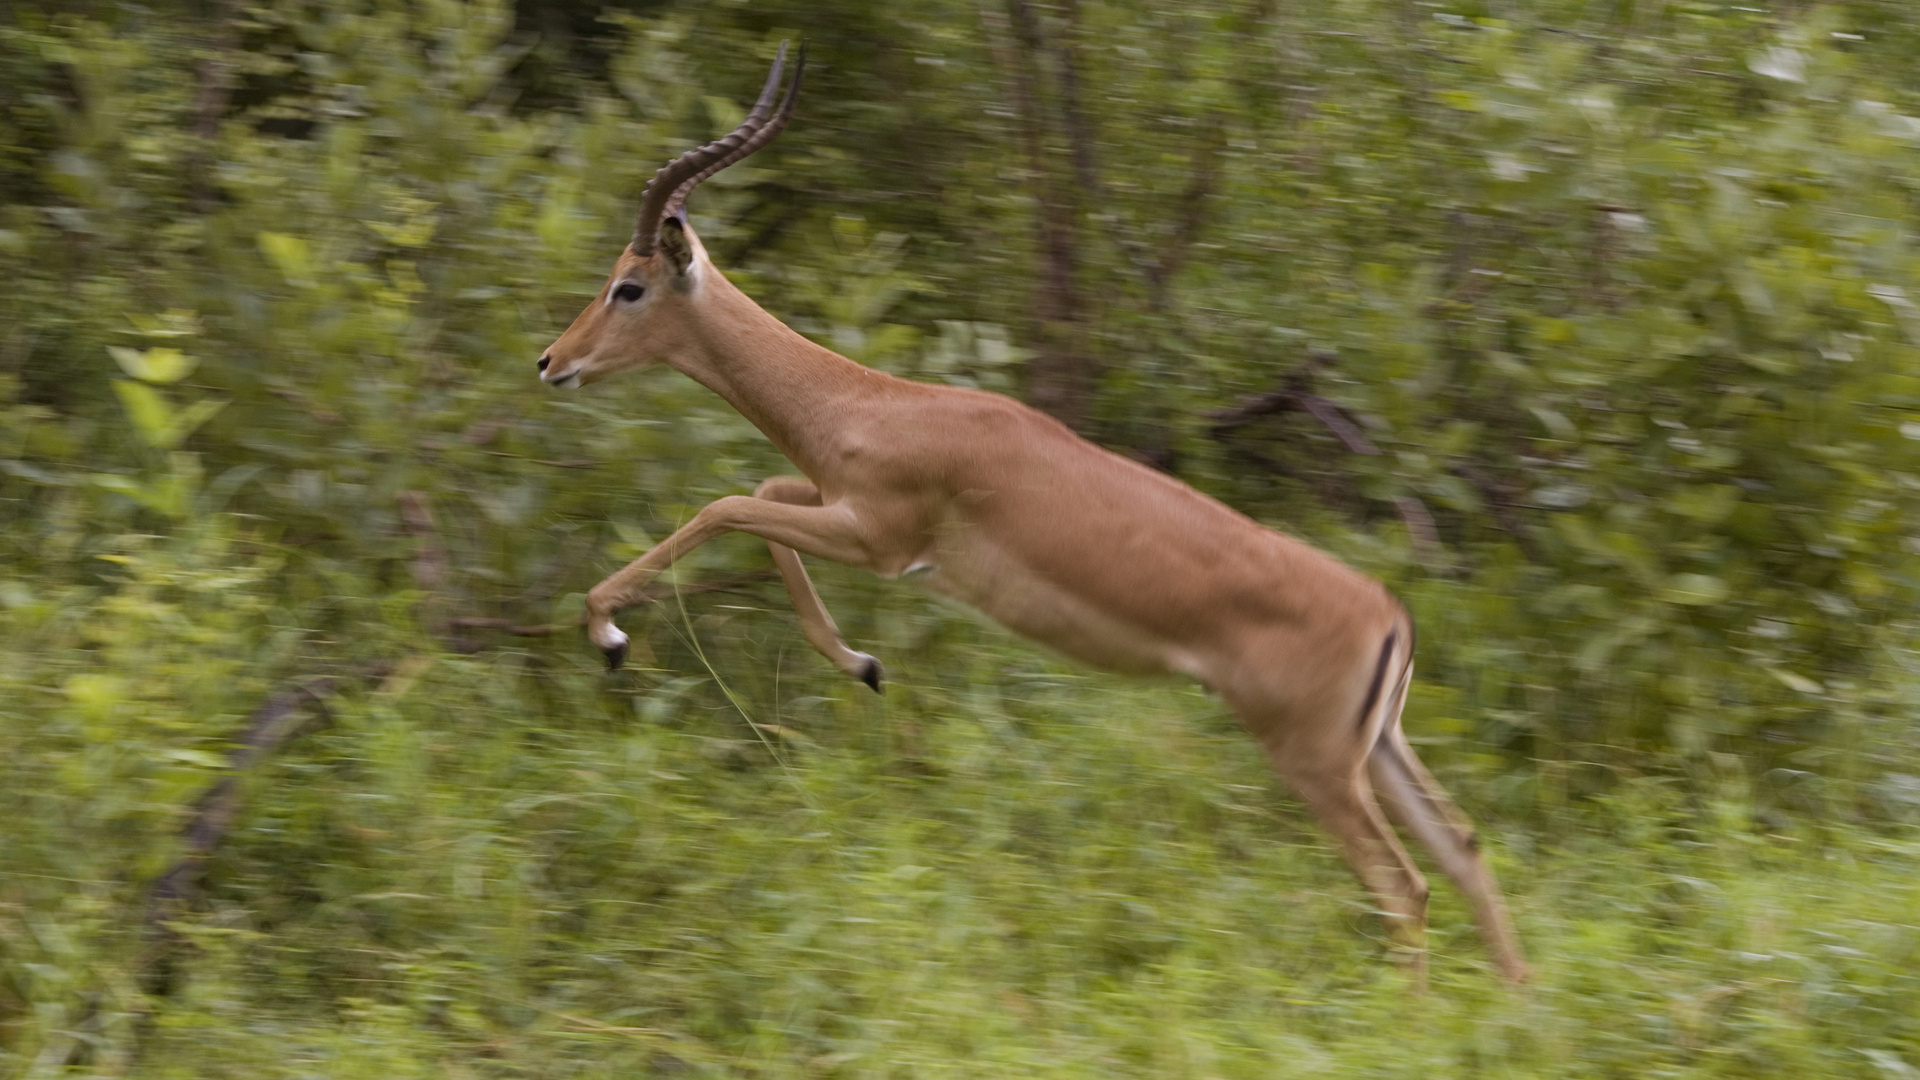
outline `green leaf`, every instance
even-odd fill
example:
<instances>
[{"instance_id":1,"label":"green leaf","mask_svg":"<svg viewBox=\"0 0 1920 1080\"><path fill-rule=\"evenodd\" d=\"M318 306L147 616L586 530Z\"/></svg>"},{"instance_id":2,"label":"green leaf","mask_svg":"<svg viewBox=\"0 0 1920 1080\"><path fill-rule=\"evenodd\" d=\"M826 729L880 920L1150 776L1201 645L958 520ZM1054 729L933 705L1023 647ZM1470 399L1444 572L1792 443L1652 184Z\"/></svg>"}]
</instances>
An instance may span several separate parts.
<instances>
[{"instance_id":1,"label":"green leaf","mask_svg":"<svg viewBox=\"0 0 1920 1080\"><path fill-rule=\"evenodd\" d=\"M1661 598L1671 603L1694 606L1704 606L1718 603L1725 599L1729 592L1729 587L1722 579L1709 575L1694 573L1680 573L1669 577Z\"/></svg>"},{"instance_id":2,"label":"green leaf","mask_svg":"<svg viewBox=\"0 0 1920 1080\"><path fill-rule=\"evenodd\" d=\"M157 391L143 383L127 380L114 380L113 385L126 413L147 445L161 449L171 448L178 441L173 438L175 418L172 408Z\"/></svg>"},{"instance_id":3,"label":"green leaf","mask_svg":"<svg viewBox=\"0 0 1920 1080\"><path fill-rule=\"evenodd\" d=\"M1825 688L1817 681L1784 668L1773 667L1768 669L1769 673L1787 687L1803 694L1818 695L1825 693Z\"/></svg>"},{"instance_id":4,"label":"green leaf","mask_svg":"<svg viewBox=\"0 0 1920 1080\"><path fill-rule=\"evenodd\" d=\"M102 720L109 718L113 712L127 697L127 688L124 680L118 676L104 673L80 673L69 677L62 686L65 697L89 719Z\"/></svg>"},{"instance_id":5,"label":"green leaf","mask_svg":"<svg viewBox=\"0 0 1920 1080\"><path fill-rule=\"evenodd\" d=\"M184 409L175 411L158 391L142 383L129 380L115 380L113 386L145 444L156 449L171 450L225 406L223 401L203 400L192 403Z\"/></svg>"},{"instance_id":6,"label":"green leaf","mask_svg":"<svg viewBox=\"0 0 1920 1080\"><path fill-rule=\"evenodd\" d=\"M189 405L177 414L174 426L174 442L170 445L177 445L225 407L228 402L217 400L203 399Z\"/></svg>"},{"instance_id":7,"label":"green leaf","mask_svg":"<svg viewBox=\"0 0 1920 1080\"><path fill-rule=\"evenodd\" d=\"M312 284L312 265L309 250L305 241L299 237L288 234L262 231L256 238L262 252L290 284L301 285Z\"/></svg>"},{"instance_id":8,"label":"green leaf","mask_svg":"<svg viewBox=\"0 0 1920 1080\"><path fill-rule=\"evenodd\" d=\"M203 750L184 748L169 748L161 751L161 757L173 761L213 769L223 769L229 766L228 760L219 755Z\"/></svg>"},{"instance_id":9,"label":"green leaf","mask_svg":"<svg viewBox=\"0 0 1920 1080\"><path fill-rule=\"evenodd\" d=\"M125 496L150 509L174 517L172 500L166 484L152 485L143 484L131 477L115 474L92 474L88 480L96 487Z\"/></svg>"},{"instance_id":10,"label":"green leaf","mask_svg":"<svg viewBox=\"0 0 1920 1080\"><path fill-rule=\"evenodd\" d=\"M144 502L147 497L147 489L131 477L118 474L109 474L101 473L89 475L88 479L93 485L103 490L115 492Z\"/></svg>"},{"instance_id":11,"label":"green leaf","mask_svg":"<svg viewBox=\"0 0 1920 1080\"><path fill-rule=\"evenodd\" d=\"M708 95L701 98L717 135L722 134L735 128L744 118L745 112L737 103L728 98Z\"/></svg>"},{"instance_id":12,"label":"green leaf","mask_svg":"<svg viewBox=\"0 0 1920 1080\"><path fill-rule=\"evenodd\" d=\"M154 347L145 351L109 345L108 351L123 371L134 378L153 383L174 383L191 373L197 365L198 360L172 347Z\"/></svg>"},{"instance_id":13,"label":"green leaf","mask_svg":"<svg viewBox=\"0 0 1920 1080\"><path fill-rule=\"evenodd\" d=\"M422 215L400 224L372 221L366 222L367 226L391 244L401 247L415 248L424 246L430 239L437 224L434 218Z\"/></svg>"},{"instance_id":14,"label":"green leaf","mask_svg":"<svg viewBox=\"0 0 1920 1080\"><path fill-rule=\"evenodd\" d=\"M1674 492L1666 501L1668 509L1676 514L1704 524L1717 524L1729 517L1740 502L1740 490L1732 485L1691 485Z\"/></svg>"}]
</instances>

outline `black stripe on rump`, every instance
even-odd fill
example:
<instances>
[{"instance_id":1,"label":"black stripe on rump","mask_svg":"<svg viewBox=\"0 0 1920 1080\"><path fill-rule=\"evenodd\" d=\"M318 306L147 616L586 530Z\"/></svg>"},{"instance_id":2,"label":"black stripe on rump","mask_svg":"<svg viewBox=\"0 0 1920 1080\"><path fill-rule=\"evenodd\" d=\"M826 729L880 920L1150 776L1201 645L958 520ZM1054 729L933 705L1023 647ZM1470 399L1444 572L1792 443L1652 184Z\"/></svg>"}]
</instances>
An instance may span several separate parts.
<instances>
[{"instance_id":1,"label":"black stripe on rump","mask_svg":"<svg viewBox=\"0 0 1920 1080\"><path fill-rule=\"evenodd\" d=\"M1379 700L1397 636L1397 627L1390 631L1383 643L1380 657L1366 697L1358 717L1358 724L1363 729Z\"/></svg>"}]
</instances>

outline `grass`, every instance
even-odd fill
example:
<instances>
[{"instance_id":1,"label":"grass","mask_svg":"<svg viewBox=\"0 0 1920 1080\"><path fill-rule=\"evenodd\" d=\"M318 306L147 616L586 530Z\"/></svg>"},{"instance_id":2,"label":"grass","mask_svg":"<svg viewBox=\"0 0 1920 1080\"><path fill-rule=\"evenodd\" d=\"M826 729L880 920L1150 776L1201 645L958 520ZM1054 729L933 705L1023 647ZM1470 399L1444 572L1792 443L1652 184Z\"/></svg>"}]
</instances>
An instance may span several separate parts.
<instances>
[{"instance_id":1,"label":"grass","mask_svg":"<svg viewBox=\"0 0 1920 1080\"><path fill-rule=\"evenodd\" d=\"M1623 779L1606 798L1488 812L1485 793L1507 788L1468 747L1435 746L1434 763L1482 824L1538 978L1517 992L1496 981L1457 895L1435 882L1432 992L1410 997L1357 884L1215 702L1190 688L1086 676L1004 642L948 632L900 651L887 697L820 675L785 621L719 607L690 623L718 662L772 656L766 671L740 666L725 694L684 645L667 640L660 670L603 678L576 642L431 660L334 707L331 722L265 767L209 878L208 896L180 928L193 944L165 997L142 991L141 887L165 853L114 850L118 817L25 781L30 760L63 769L53 751L18 742L7 814L46 832L0 875L0 962L17 1003L0 1031L0 1074L183 1077L1608 1077L1913 1076L1920 1047L1920 836L1806 821L1758 833L1746 812L1656 779ZM875 636L911 641L911 627L879 628Z\"/></svg>"}]
</instances>

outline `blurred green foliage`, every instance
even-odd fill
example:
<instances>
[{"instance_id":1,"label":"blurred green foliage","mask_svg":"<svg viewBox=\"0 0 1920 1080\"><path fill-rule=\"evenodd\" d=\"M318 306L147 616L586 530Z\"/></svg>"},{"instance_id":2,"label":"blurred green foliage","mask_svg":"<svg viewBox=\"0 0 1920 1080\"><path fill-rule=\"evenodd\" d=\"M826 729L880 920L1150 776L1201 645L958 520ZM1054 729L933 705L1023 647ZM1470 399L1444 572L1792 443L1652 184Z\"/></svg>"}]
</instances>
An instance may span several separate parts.
<instances>
[{"instance_id":1,"label":"blurred green foliage","mask_svg":"<svg viewBox=\"0 0 1920 1080\"><path fill-rule=\"evenodd\" d=\"M1915 620L1920 475L1919 12L1895 0L1752 8L1682 0L1121 4L553 4L404 0L18 5L0 32L0 868L0 1075L1218 1076L1447 1074L1911 1077L1920 1066ZM669 155L736 123L777 40L807 36L815 59L797 124L772 149L704 185L691 209L718 263L771 311L857 360L914 377L1017 393L1063 341L1084 354L1083 429L1392 582L1424 628L1408 728L1490 832L1542 982L1522 997L1492 987L1450 896L1437 898L1437 994L1411 1003L1358 939L1358 893L1214 705L1187 691L1092 679L907 592L816 567L850 640L881 655L899 681L882 701L834 676L802 643L757 543L714 543L674 580L735 583L627 616L654 660L609 681L577 634L516 638L497 627L565 623L586 588L715 497L792 469L717 399L665 371L565 397L537 385L532 361L603 281L645 180ZM149 927L149 898L250 715L290 679L373 672L284 753L240 777L244 808L193 901ZM1295 379L1336 404L1382 453L1357 454L1304 410L1225 426L1216 414ZM1045 325L1034 298L1053 286L1035 232L1056 202L1075 253L1073 326Z\"/></svg>"}]
</instances>

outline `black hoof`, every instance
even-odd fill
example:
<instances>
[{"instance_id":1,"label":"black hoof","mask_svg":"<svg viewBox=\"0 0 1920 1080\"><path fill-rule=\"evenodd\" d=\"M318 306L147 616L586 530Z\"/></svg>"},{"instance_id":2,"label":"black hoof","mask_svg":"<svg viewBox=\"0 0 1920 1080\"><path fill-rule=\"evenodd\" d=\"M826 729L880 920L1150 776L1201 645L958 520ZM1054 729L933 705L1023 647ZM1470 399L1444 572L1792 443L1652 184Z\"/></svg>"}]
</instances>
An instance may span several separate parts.
<instances>
[{"instance_id":1,"label":"black hoof","mask_svg":"<svg viewBox=\"0 0 1920 1080\"><path fill-rule=\"evenodd\" d=\"M878 660L868 656L859 677L871 689L877 693L881 691L883 678L883 669Z\"/></svg>"},{"instance_id":2,"label":"black hoof","mask_svg":"<svg viewBox=\"0 0 1920 1080\"><path fill-rule=\"evenodd\" d=\"M628 646L625 642L613 648L602 650L606 660L608 671L613 672L618 671L623 665L628 653Z\"/></svg>"}]
</instances>

